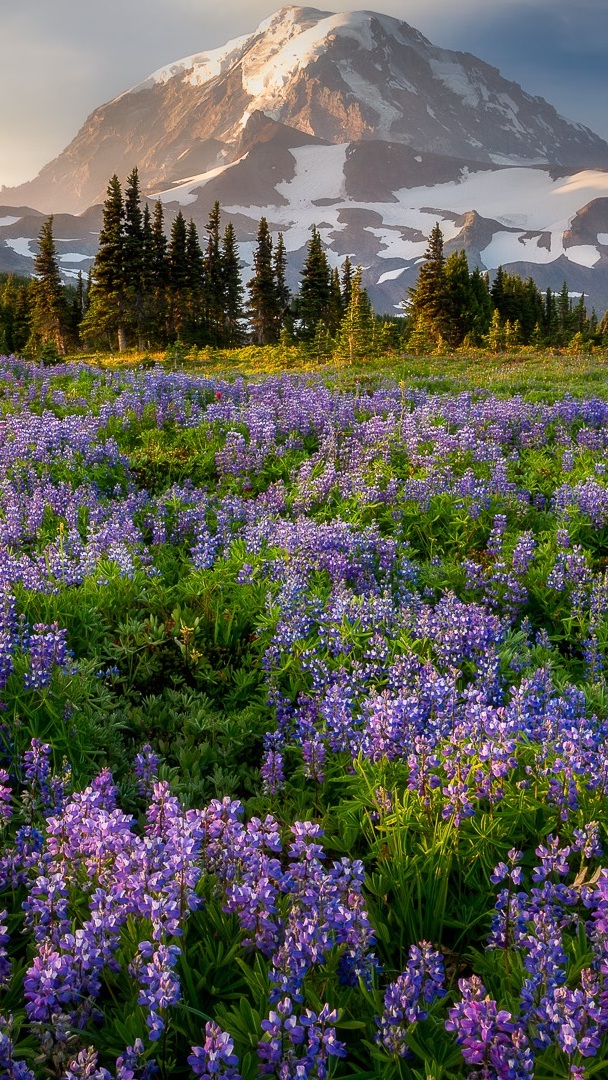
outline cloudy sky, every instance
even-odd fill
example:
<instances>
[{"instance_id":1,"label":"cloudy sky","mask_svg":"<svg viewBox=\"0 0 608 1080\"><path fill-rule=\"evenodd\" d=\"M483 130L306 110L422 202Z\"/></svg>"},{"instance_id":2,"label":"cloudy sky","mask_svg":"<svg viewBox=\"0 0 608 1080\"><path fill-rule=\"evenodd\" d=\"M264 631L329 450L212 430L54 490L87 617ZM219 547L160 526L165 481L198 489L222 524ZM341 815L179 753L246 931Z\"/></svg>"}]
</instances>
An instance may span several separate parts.
<instances>
[{"instance_id":1,"label":"cloudy sky","mask_svg":"<svg viewBox=\"0 0 608 1080\"><path fill-rule=\"evenodd\" d=\"M0 186L16 184L31 178L69 143L89 113L169 61L223 44L228 39L251 31L282 4L279 0L79 0L0 0ZM499 68L504 76L521 83L526 90L547 98L565 117L587 124L608 140L608 0L378 0L349 3L314 3L310 5L333 11L355 10L366 6L403 19L423 32L434 44L473 53Z\"/></svg>"}]
</instances>

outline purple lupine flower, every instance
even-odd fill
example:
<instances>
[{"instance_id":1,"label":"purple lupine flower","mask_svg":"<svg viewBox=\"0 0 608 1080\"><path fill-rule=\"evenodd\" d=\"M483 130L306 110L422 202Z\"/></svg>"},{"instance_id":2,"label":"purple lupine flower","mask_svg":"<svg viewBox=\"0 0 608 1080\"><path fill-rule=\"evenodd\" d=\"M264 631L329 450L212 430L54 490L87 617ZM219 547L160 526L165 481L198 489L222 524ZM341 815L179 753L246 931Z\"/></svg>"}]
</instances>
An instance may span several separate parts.
<instances>
[{"instance_id":1,"label":"purple lupine flower","mask_svg":"<svg viewBox=\"0 0 608 1080\"><path fill-rule=\"evenodd\" d=\"M147 798L152 794L152 790L153 782L157 780L158 772L158 767L161 761L160 756L154 752L152 748L149 744L145 744L135 756L133 766L134 773L138 780L138 790L140 795Z\"/></svg>"},{"instance_id":2,"label":"purple lupine flower","mask_svg":"<svg viewBox=\"0 0 608 1080\"><path fill-rule=\"evenodd\" d=\"M326 1079L327 1074L327 1064L329 1056L346 1057L345 1046L337 1039L334 1025L338 1018L338 1013L325 1004L317 1016L313 1011L306 1009L302 1015L296 1018L291 1000L286 997L277 1003L276 1010L271 1010L267 1019L262 1021L263 1038L258 1044L258 1054L261 1063L260 1068L261 1075L274 1075L280 1080L285 1077Z\"/></svg>"},{"instance_id":3,"label":"purple lupine flower","mask_svg":"<svg viewBox=\"0 0 608 1080\"><path fill-rule=\"evenodd\" d=\"M213 1080L217 1077L226 1080L242 1080L237 1068L238 1064L238 1058L234 1053L234 1042L230 1035L224 1031L214 1021L208 1021L205 1027L205 1041L203 1046L193 1046L191 1055L187 1059L194 1074L204 1080Z\"/></svg>"},{"instance_id":4,"label":"purple lupine flower","mask_svg":"<svg viewBox=\"0 0 608 1080\"><path fill-rule=\"evenodd\" d=\"M15 1060L14 1054L13 1031L13 1015L6 1017L0 1015L0 1067L2 1077L8 1080L35 1080L34 1074L27 1066L26 1062L22 1060Z\"/></svg>"},{"instance_id":5,"label":"purple lupine flower","mask_svg":"<svg viewBox=\"0 0 608 1080\"><path fill-rule=\"evenodd\" d=\"M383 1015L375 1021L379 1029L374 1038L392 1057L405 1057L409 1052L407 1040L407 1028L413 1023L427 1018L428 1012L421 1003L429 1004L446 994L443 955L426 942L422 942L417 946L411 946L406 970L397 980L389 985L385 993Z\"/></svg>"},{"instance_id":6,"label":"purple lupine flower","mask_svg":"<svg viewBox=\"0 0 608 1080\"><path fill-rule=\"evenodd\" d=\"M278 732L268 733L264 736L264 756L261 767L261 772L264 794L275 796L283 787L285 782L284 769L284 756L282 752L284 744L283 736Z\"/></svg>"},{"instance_id":7,"label":"purple lupine flower","mask_svg":"<svg viewBox=\"0 0 608 1080\"><path fill-rule=\"evenodd\" d=\"M9 820L12 816L12 790L8 783L9 779L9 775L6 770L0 768L0 822Z\"/></svg>"},{"instance_id":8,"label":"purple lupine flower","mask_svg":"<svg viewBox=\"0 0 608 1080\"><path fill-rule=\"evenodd\" d=\"M150 1080L159 1070L156 1060L152 1058L146 1061L144 1057L144 1046L142 1040L138 1038L134 1041L133 1046L127 1046L123 1054L118 1057L116 1061L115 1080Z\"/></svg>"},{"instance_id":9,"label":"purple lupine flower","mask_svg":"<svg viewBox=\"0 0 608 1080\"><path fill-rule=\"evenodd\" d=\"M63 1075L61 1080L112 1080L111 1075L106 1069L98 1066L97 1059L97 1053L91 1046L80 1051L75 1059L71 1061L69 1067Z\"/></svg>"},{"instance_id":10,"label":"purple lupine flower","mask_svg":"<svg viewBox=\"0 0 608 1080\"><path fill-rule=\"evenodd\" d=\"M0 987L6 988L10 981L12 965L8 958L6 946L10 943L10 938L7 932L7 926L3 924L0 927ZM4 920L7 916L7 911L5 910L0 913L0 920Z\"/></svg>"},{"instance_id":11,"label":"purple lupine flower","mask_svg":"<svg viewBox=\"0 0 608 1080\"><path fill-rule=\"evenodd\" d=\"M513 551L512 558L513 571L518 575L522 575L526 573L533 559L537 544L531 532L528 531L520 536Z\"/></svg>"},{"instance_id":12,"label":"purple lupine flower","mask_svg":"<svg viewBox=\"0 0 608 1080\"><path fill-rule=\"evenodd\" d=\"M499 1080L529 1080L533 1074L534 1064L533 1054L521 1022L514 1020L508 1011L498 1009L497 1004L486 992L485 987L477 975L467 979L461 979L458 984L462 995L462 1000L449 1009L445 1028L456 1035L456 1042L461 1046L464 1059L468 1065L480 1066L480 1071L475 1070L468 1076L480 1078L494 1076Z\"/></svg>"},{"instance_id":13,"label":"purple lupine flower","mask_svg":"<svg viewBox=\"0 0 608 1080\"><path fill-rule=\"evenodd\" d=\"M546 1045L553 1040L561 1050L570 1057L578 1052L584 1057L592 1057L596 1055L600 1047L605 1029L606 1017L599 1000L599 983L596 973L584 968L581 974L581 987L573 990L565 986L558 986L551 984L536 1010L533 1020L541 1037L538 1041L539 1045Z\"/></svg>"},{"instance_id":14,"label":"purple lupine flower","mask_svg":"<svg viewBox=\"0 0 608 1080\"><path fill-rule=\"evenodd\" d=\"M29 670L24 677L24 685L31 689L42 689L50 684L52 672L55 666L65 667L69 656L66 643L67 630L59 628L57 622L49 626L42 624L35 624L29 639Z\"/></svg>"},{"instance_id":15,"label":"purple lupine flower","mask_svg":"<svg viewBox=\"0 0 608 1080\"><path fill-rule=\"evenodd\" d=\"M138 1003L148 1009L146 1020L149 1031L149 1041L155 1041L159 1039L165 1026L165 1022L162 1013L181 999L181 990L179 980L174 970L181 952L180 948L173 945L153 944L145 940L139 944L138 952L128 970L137 978L140 988Z\"/></svg>"},{"instance_id":16,"label":"purple lupine flower","mask_svg":"<svg viewBox=\"0 0 608 1080\"><path fill-rule=\"evenodd\" d=\"M518 864L523 860L523 853L512 848L508 853L508 865L501 861L490 876L490 881L494 884L499 884L506 880L507 884L497 895L495 910L487 940L487 947L508 949L521 940L525 932L527 918L529 913L526 907L527 894L515 891L523 882L523 870Z\"/></svg>"},{"instance_id":17,"label":"purple lupine flower","mask_svg":"<svg viewBox=\"0 0 608 1080\"><path fill-rule=\"evenodd\" d=\"M586 823L583 828L573 830L574 843L572 845L572 852L580 851L585 859L590 859L602 856L603 850L600 841L599 823L596 821Z\"/></svg>"}]
</instances>

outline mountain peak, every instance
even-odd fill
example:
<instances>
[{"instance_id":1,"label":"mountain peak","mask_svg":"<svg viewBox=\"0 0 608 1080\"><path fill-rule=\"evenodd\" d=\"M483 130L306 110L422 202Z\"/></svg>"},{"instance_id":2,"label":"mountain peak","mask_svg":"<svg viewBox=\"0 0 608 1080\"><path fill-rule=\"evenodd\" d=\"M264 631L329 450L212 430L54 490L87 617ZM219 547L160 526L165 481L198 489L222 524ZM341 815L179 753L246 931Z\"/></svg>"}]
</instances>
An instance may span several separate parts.
<instances>
[{"instance_id":1,"label":"mountain peak","mask_svg":"<svg viewBox=\"0 0 608 1080\"><path fill-rule=\"evenodd\" d=\"M549 165L553 167L608 167L608 145L590 130L561 118L550 104L529 94L474 55L437 48L407 22L370 10L335 13L290 4L279 9L252 32L233 39L222 46L171 62L125 93L94 111L68 148L31 183L2 193L6 202L28 203L50 211L79 211L104 198L108 175L127 175L136 162L144 191L163 191L235 164L242 155L243 136L251 116L260 114L303 137L336 144L379 140L403 145L426 154L485 164Z\"/></svg>"}]
</instances>

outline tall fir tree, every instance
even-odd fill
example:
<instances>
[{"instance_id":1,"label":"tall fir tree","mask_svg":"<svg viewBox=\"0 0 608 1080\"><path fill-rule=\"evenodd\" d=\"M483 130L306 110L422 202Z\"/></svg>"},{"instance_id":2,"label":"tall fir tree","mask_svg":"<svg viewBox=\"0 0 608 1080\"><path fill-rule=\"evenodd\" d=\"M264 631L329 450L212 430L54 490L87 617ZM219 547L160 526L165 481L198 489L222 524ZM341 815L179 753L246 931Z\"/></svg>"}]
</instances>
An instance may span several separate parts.
<instances>
[{"instance_id":1,"label":"tall fir tree","mask_svg":"<svg viewBox=\"0 0 608 1080\"><path fill-rule=\"evenodd\" d=\"M317 227L313 224L311 237L307 246L307 253L302 271L297 306L297 314L300 324L299 334L305 341L314 339L319 323L327 321L331 294L331 271Z\"/></svg>"},{"instance_id":2,"label":"tall fir tree","mask_svg":"<svg viewBox=\"0 0 608 1080\"><path fill-rule=\"evenodd\" d=\"M500 314L502 307L504 294L505 272L501 264L497 270L491 285L490 293L494 309L498 309Z\"/></svg>"},{"instance_id":3,"label":"tall fir tree","mask_svg":"<svg viewBox=\"0 0 608 1080\"><path fill-rule=\"evenodd\" d=\"M287 254L283 234L279 231L274 249L273 264L276 290L279 312L279 320L280 332L285 328L290 335L292 331L292 322L290 312L291 292L287 284Z\"/></svg>"},{"instance_id":4,"label":"tall fir tree","mask_svg":"<svg viewBox=\"0 0 608 1080\"><path fill-rule=\"evenodd\" d=\"M38 251L34 264L35 278L31 287L32 304L31 321L31 336L33 345L52 346L60 356L66 353L69 317L57 259L53 231L53 215L42 224L38 239Z\"/></svg>"},{"instance_id":5,"label":"tall fir tree","mask_svg":"<svg viewBox=\"0 0 608 1080\"><path fill-rule=\"evenodd\" d=\"M348 310L348 304L345 310L343 302L339 269L336 267L331 270L330 285L330 297L328 307L327 320L327 326L331 335L335 337L339 330L346 310Z\"/></svg>"},{"instance_id":6,"label":"tall fir tree","mask_svg":"<svg viewBox=\"0 0 608 1080\"><path fill-rule=\"evenodd\" d=\"M69 301L67 296L65 301L68 301L68 312L69 334L70 338L74 343L78 342L79 336L79 328L86 310L86 288L84 279L81 271L79 271L77 279L76 286L71 286L69 290Z\"/></svg>"},{"instance_id":7,"label":"tall fir tree","mask_svg":"<svg viewBox=\"0 0 608 1080\"><path fill-rule=\"evenodd\" d=\"M152 227L150 261L150 274L152 293L150 308L151 324L151 334L156 339L166 344L168 328L168 297L169 275L168 243L164 228L164 209L160 199L155 202L152 218Z\"/></svg>"},{"instance_id":8,"label":"tall fir tree","mask_svg":"<svg viewBox=\"0 0 608 1080\"><path fill-rule=\"evenodd\" d=\"M89 308L82 324L81 331L85 337L106 336L110 344L116 335L119 351L124 351L127 346L127 303L124 273L124 211L121 185L115 173L108 183L107 195L103 207L103 220L99 238L99 246L92 270Z\"/></svg>"},{"instance_id":9,"label":"tall fir tree","mask_svg":"<svg viewBox=\"0 0 608 1080\"><path fill-rule=\"evenodd\" d=\"M490 291L488 275L483 273L476 265L470 277L471 323L469 333L472 344L481 345L485 336L488 332L492 318L493 306Z\"/></svg>"},{"instance_id":10,"label":"tall fir tree","mask_svg":"<svg viewBox=\"0 0 608 1080\"><path fill-rule=\"evenodd\" d=\"M572 309L572 327L575 334L584 334L588 328L588 315L585 300L585 295L583 292Z\"/></svg>"},{"instance_id":11,"label":"tall fir tree","mask_svg":"<svg viewBox=\"0 0 608 1080\"><path fill-rule=\"evenodd\" d=\"M343 261L341 272L341 288L343 309L346 310L350 301L351 286L354 273L354 269L348 254Z\"/></svg>"},{"instance_id":12,"label":"tall fir tree","mask_svg":"<svg viewBox=\"0 0 608 1080\"><path fill-rule=\"evenodd\" d=\"M2 348L7 354L22 352L26 347L31 335L32 282L30 278L18 277L12 274L0 275L0 335L3 341Z\"/></svg>"},{"instance_id":13,"label":"tall fir tree","mask_svg":"<svg viewBox=\"0 0 608 1080\"><path fill-rule=\"evenodd\" d=\"M425 253L423 262L420 267L416 283L409 291L409 305L408 312L413 323L423 326L429 335L435 342L446 337L446 285L443 235L437 222L431 232Z\"/></svg>"},{"instance_id":14,"label":"tall fir tree","mask_svg":"<svg viewBox=\"0 0 608 1080\"><path fill-rule=\"evenodd\" d=\"M221 251L221 239L220 235L221 215L220 203L216 201L211 210L205 227L207 235L204 257L204 297L206 332L208 342L216 346L222 344L224 329L224 284Z\"/></svg>"},{"instance_id":15,"label":"tall fir tree","mask_svg":"<svg viewBox=\"0 0 608 1080\"><path fill-rule=\"evenodd\" d=\"M221 260L223 287L223 344L229 347L236 346L241 343L243 335L242 323L244 318L243 297L243 287L240 268L240 262L234 225L230 221L226 226L222 237Z\"/></svg>"},{"instance_id":16,"label":"tall fir tree","mask_svg":"<svg viewBox=\"0 0 608 1080\"><path fill-rule=\"evenodd\" d=\"M474 320L474 310L473 293L466 252L463 250L453 253L446 258L444 268L445 290L445 303L442 322L442 336L451 348L458 348L472 329Z\"/></svg>"},{"instance_id":17,"label":"tall fir tree","mask_svg":"<svg viewBox=\"0 0 608 1080\"><path fill-rule=\"evenodd\" d=\"M278 341L280 329L280 310L273 261L273 246L266 218L261 217L259 224L253 260L255 274L248 284L249 297L248 310L254 342L260 346Z\"/></svg>"},{"instance_id":18,"label":"tall fir tree","mask_svg":"<svg viewBox=\"0 0 608 1080\"><path fill-rule=\"evenodd\" d=\"M337 355L342 359L352 363L369 358L374 349L374 331L375 327L373 313L367 292L362 283L362 267L358 265L351 279L350 299L340 327L337 346Z\"/></svg>"},{"instance_id":19,"label":"tall fir tree","mask_svg":"<svg viewBox=\"0 0 608 1080\"><path fill-rule=\"evenodd\" d=\"M182 337L187 341L198 345L203 343L204 310L203 305L204 282L203 277L203 254L195 222L191 219L188 224L186 235L187 284L185 325L182 329Z\"/></svg>"},{"instance_id":20,"label":"tall fir tree","mask_svg":"<svg viewBox=\"0 0 608 1080\"><path fill-rule=\"evenodd\" d=\"M501 320L500 312L498 308L494 308L493 314L486 338L486 345L494 352L499 352L505 349L506 339L505 328Z\"/></svg>"},{"instance_id":21,"label":"tall fir tree","mask_svg":"<svg viewBox=\"0 0 608 1080\"><path fill-rule=\"evenodd\" d=\"M136 166L128 177L124 192L124 220L123 265L126 317L130 331L134 334L139 348L143 349L144 299L143 295L144 249L143 220L138 170Z\"/></svg>"},{"instance_id":22,"label":"tall fir tree","mask_svg":"<svg viewBox=\"0 0 608 1080\"><path fill-rule=\"evenodd\" d=\"M147 201L143 207L142 220L142 260L141 283L142 309L141 331L142 337L149 347L153 338L156 338L156 326L154 296L154 239L151 210Z\"/></svg>"},{"instance_id":23,"label":"tall fir tree","mask_svg":"<svg viewBox=\"0 0 608 1080\"><path fill-rule=\"evenodd\" d=\"M572 328L571 323L571 305L567 282L564 279L557 301L557 317L559 329L562 339L565 340Z\"/></svg>"},{"instance_id":24,"label":"tall fir tree","mask_svg":"<svg viewBox=\"0 0 608 1080\"><path fill-rule=\"evenodd\" d=\"M168 248L168 305L169 309L168 324L169 333L171 340L179 338L187 316L188 263L187 250L187 228L185 219L180 209L172 223Z\"/></svg>"},{"instance_id":25,"label":"tall fir tree","mask_svg":"<svg viewBox=\"0 0 608 1080\"><path fill-rule=\"evenodd\" d=\"M553 342L558 328L558 322L557 305L554 293L550 287L548 287L545 294L544 305L544 316L542 321L543 337L548 343Z\"/></svg>"}]
</instances>

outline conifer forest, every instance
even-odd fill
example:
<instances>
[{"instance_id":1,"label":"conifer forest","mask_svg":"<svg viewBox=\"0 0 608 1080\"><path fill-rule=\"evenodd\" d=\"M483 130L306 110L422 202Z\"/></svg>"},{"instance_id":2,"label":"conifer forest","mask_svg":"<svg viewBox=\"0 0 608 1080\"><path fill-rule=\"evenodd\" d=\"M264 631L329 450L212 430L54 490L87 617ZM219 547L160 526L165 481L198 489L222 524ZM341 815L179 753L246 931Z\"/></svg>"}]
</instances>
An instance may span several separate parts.
<instances>
[{"instance_id":1,"label":"conifer forest","mask_svg":"<svg viewBox=\"0 0 608 1080\"><path fill-rule=\"evenodd\" d=\"M261 218L250 280L244 283L235 232L215 204L203 237L179 212L166 235L162 205L143 202L135 169L123 189L116 176L109 183L98 253L89 278L66 286L57 268L51 216L41 227L35 277L0 279L0 645L0 1075L8 1080L327 1080L599 1080L608 1069L608 325L565 287L554 294L501 269L490 279L458 252L445 254L438 224L399 318L374 313L355 260L330 268L317 227L312 230L297 290L289 285L285 244Z\"/></svg>"}]
</instances>

